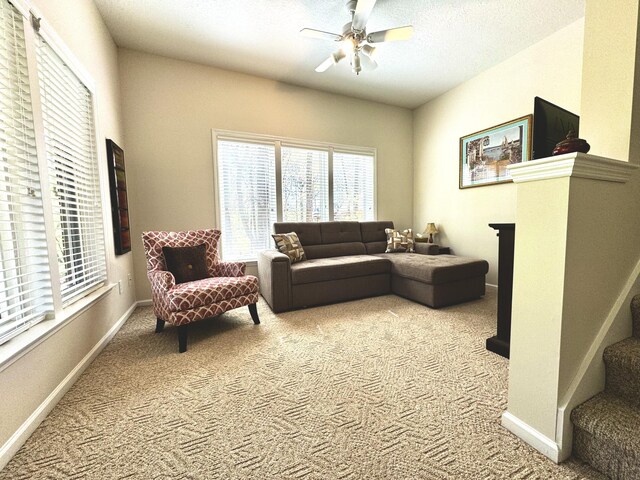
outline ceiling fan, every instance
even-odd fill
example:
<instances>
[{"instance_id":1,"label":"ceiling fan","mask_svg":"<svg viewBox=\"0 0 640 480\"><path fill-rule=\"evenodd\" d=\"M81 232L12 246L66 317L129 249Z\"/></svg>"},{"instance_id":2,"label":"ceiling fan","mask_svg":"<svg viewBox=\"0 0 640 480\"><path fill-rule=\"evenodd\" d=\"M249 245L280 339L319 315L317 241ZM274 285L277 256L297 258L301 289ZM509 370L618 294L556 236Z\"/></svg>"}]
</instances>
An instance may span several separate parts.
<instances>
[{"instance_id":1,"label":"ceiling fan","mask_svg":"<svg viewBox=\"0 0 640 480\"><path fill-rule=\"evenodd\" d=\"M376 49L370 44L409 39L413 33L413 26L403 26L370 33L366 33L366 24L377 0L348 0L346 6L352 20L343 26L342 35L304 27L300 32L303 36L314 38L331 40L340 43L340 49L333 53L314 70L322 73L348 56L353 72L359 75L364 64L367 69L375 69L378 65L373 58L374 53Z\"/></svg>"}]
</instances>

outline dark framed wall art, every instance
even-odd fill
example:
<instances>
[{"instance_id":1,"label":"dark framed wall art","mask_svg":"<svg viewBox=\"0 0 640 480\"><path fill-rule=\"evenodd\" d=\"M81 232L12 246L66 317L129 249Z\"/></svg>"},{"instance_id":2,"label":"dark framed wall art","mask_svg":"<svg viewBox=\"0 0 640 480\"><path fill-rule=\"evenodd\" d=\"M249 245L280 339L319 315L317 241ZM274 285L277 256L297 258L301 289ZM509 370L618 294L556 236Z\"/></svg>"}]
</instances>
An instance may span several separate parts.
<instances>
[{"instance_id":1,"label":"dark framed wall art","mask_svg":"<svg viewBox=\"0 0 640 480\"><path fill-rule=\"evenodd\" d=\"M532 130L532 115L527 115L499 125L460 138L460 163L459 188L465 188L502 183L512 181L506 166L531 160Z\"/></svg>"},{"instance_id":2,"label":"dark framed wall art","mask_svg":"<svg viewBox=\"0 0 640 480\"><path fill-rule=\"evenodd\" d=\"M110 139L106 139L110 188L112 217L114 238L115 252L118 256L131 251L131 242L127 190L126 173L124 155L124 151L114 142Z\"/></svg>"}]
</instances>

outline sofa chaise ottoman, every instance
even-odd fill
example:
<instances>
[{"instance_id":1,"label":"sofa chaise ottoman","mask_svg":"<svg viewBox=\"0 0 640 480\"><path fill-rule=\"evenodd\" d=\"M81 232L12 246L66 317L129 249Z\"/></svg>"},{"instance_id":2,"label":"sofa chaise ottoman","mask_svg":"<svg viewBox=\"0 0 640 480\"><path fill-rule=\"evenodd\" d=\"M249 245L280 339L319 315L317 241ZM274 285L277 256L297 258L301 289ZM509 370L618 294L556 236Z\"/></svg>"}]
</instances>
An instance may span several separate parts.
<instances>
[{"instance_id":1,"label":"sofa chaise ottoman","mask_svg":"<svg viewBox=\"0 0 640 480\"><path fill-rule=\"evenodd\" d=\"M279 222L274 224L275 233L296 232L305 252L306 260L292 264L288 256L274 249L261 252L258 259L258 272L261 294L275 313L305 307L393 293L435 308L478 298L485 294L485 277L489 267L486 261L451 255L438 255L438 245L415 243L416 253L384 253L387 245L385 229L393 227L393 222L387 221L370 222Z\"/></svg>"}]
</instances>

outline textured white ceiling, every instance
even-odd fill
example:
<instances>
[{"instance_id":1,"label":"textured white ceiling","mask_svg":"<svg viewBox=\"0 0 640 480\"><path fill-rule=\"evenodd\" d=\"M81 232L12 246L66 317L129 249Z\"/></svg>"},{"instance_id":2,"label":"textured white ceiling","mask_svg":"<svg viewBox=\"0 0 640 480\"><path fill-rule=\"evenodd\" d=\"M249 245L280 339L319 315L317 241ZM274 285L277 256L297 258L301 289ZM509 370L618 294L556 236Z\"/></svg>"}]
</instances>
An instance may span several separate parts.
<instances>
[{"instance_id":1,"label":"textured white ceiling","mask_svg":"<svg viewBox=\"0 0 640 480\"><path fill-rule=\"evenodd\" d=\"M585 0L378 0L367 25L368 32L410 24L416 28L411 40L380 45L377 52L378 68L354 76L346 60L322 74L313 70L336 49L336 44L330 41L303 38L299 34L300 28L307 27L338 33L349 19L342 0L94 0L118 46L266 77L289 83L410 108L416 107L513 55L583 16Z\"/></svg>"}]
</instances>

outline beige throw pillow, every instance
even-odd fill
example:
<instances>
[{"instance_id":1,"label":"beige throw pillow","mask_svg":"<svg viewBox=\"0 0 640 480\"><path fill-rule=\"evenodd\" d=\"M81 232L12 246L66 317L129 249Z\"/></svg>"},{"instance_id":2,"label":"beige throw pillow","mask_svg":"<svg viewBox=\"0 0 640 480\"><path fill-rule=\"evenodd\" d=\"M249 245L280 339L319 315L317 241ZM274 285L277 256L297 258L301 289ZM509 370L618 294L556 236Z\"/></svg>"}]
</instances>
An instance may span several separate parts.
<instances>
[{"instance_id":1,"label":"beige throw pillow","mask_svg":"<svg viewBox=\"0 0 640 480\"><path fill-rule=\"evenodd\" d=\"M272 234L276 244L277 249L282 253L286 254L291 260L291 264L305 260L305 253L297 235L294 231L289 233L279 234Z\"/></svg>"},{"instance_id":2,"label":"beige throw pillow","mask_svg":"<svg viewBox=\"0 0 640 480\"><path fill-rule=\"evenodd\" d=\"M388 228L384 230L387 235L387 247L384 253L392 253L401 252L414 253L414 241L412 229L406 229L401 231Z\"/></svg>"}]
</instances>

